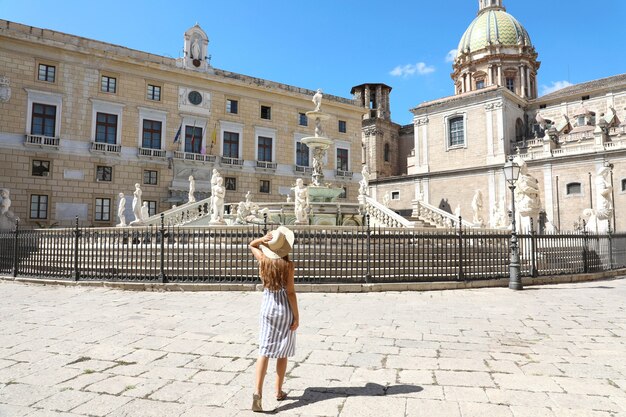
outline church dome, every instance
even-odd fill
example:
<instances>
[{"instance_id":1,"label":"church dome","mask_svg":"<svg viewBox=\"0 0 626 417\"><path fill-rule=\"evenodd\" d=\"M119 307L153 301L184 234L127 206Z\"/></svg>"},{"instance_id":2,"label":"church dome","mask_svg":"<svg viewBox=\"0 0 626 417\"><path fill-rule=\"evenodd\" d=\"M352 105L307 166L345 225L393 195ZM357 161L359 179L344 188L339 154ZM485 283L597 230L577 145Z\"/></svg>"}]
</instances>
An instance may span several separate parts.
<instances>
[{"instance_id":1,"label":"church dome","mask_svg":"<svg viewBox=\"0 0 626 417\"><path fill-rule=\"evenodd\" d=\"M512 47L523 46L532 47L530 37L524 27L512 16L502 9L486 9L481 11L467 29L459 42L457 56L478 51L492 45L495 46L507 46Z\"/></svg>"}]
</instances>

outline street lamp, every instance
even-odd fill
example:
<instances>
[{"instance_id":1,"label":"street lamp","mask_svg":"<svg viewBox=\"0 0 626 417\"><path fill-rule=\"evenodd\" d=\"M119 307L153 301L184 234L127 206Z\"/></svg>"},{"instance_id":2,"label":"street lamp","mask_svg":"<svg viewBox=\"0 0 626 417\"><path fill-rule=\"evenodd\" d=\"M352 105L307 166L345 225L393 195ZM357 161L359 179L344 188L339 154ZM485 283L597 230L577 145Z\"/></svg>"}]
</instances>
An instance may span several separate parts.
<instances>
[{"instance_id":1,"label":"street lamp","mask_svg":"<svg viewBox=\"0 0 626 417\"><path fill-rule=\"evenodd\" d=\"M509 288L515 290L519 290L523 289L520 274L520 261L516 227L515 202L515 185L520 173L520 168L518 164L513 161L513 156L509 156L508 159L503 168L505 178L509 185L511 192L511 221L512 227L510 245L510 259L509 272L510 270Z\"/></svg>"}]
</instances>

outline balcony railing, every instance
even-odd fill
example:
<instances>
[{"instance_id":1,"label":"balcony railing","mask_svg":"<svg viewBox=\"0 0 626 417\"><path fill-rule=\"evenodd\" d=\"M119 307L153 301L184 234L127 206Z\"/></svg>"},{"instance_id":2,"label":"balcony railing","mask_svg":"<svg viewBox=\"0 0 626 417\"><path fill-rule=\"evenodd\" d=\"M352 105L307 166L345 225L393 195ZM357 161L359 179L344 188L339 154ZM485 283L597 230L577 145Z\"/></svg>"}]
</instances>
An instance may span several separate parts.
<instances>
[{"instance_id":1,"label":"balcony railing","mask_svg":"<svg viewBox=\"0 0 626 417\"><path fill-rule=\"evenodd\" d=\"M184 152L180 151L174 151L174 158L189 161L204 162L208 162L213 163L217 160L215 155L209 155L197 153Z\"/></svg>"},{"instance_id":2,"label":"balcony railing","mask_svg":"<svg viewBox=\"0 0 626 417\"><path fill-rule=\"evenodd\" d=\"M277 166L277 164L276 162L264 161L256 161L256 167L259 168L271 170L276 170Z\"/></svg>"},{"instance_id":3,"label":"balcony railing","mask_svg":"<svg viewBox=\"0 0 626 417\"><path fill-rule=\"evenodd\" d=\"M60 138L44 136L42 135L29 135L27 134L25 138L25 145L45 147L58 148L60 143Z\"/></svg>"},{"instance_id":4,"label":"balcony railing","mask_svg":"<svg viewBox=\"0 0 626 417\"><path fill-rule=\"evenodd\" d=\"M227 157L223 157L223 155L220 159L220 163L227 165L239 166L243 166L243 164L244 160L242 159Z\"/></svg>"},{"instance_id":5,"label":"balcony railing","mask_svg":"<svg viewBox=\"0 0 626 417\"><path fill-rule=\"evenodd\" d=\"M160 158L165 158L166 156L166 151L161 149L146 148L140 147L138 153L139 157Z\"/></svg>"},{"instance_id":6,"label":"balcony railing","mask_svg":"<svg viewBox=\"0 0 626 417\"><path fill-rule=\"evenodd\" d=\"M339 178L343 178L350 179L353 177L353 173L352 171L336 170L335 172L335 176Z\"/></svg>"},{"instance_id":7,"label":"balcony railing","mask_svg":"<svg viewBox=\"0 0 626 417\"><path fill-rule=\"evenodd\" d=\"M112 153L120 153L121 149L121 145L98 142L91 142L91 152Z\"/></svg>"},{"instance_id":8,"label":"balcony railing","mask_svg":"<svg viewBox=\"0 0 626 417\"><path fill-rule=\"evenodd\" d=\"M307 166L295 165L295 171L296 173L300 173L311 174L313 171L312 167Z\"/></svg>"}]
</instances>

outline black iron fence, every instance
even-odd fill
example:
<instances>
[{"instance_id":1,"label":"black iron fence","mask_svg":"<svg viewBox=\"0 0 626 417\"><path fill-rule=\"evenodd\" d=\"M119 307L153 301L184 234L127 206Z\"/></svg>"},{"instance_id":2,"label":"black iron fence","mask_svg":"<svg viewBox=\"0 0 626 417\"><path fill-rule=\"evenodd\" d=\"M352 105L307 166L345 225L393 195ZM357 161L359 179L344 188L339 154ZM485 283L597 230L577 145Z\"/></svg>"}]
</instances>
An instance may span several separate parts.
<instances>
[{"instance_id":1,"label":"black iron fence","mask_svg":"<svg viewBox=\"0 0 626 417\"><path fill-rule=\"evenodd\" d=\"M250 241L266 233L272 225L189 227L80 228L77 223L75 228L59 229L17 230L0 234L0 273L15 276L77 280L195 283L252 283L258 281L258 267L247 246ZM460 281L504 278L509 276L510 232L468 229L407 229L366 227L292 226L296 239L291 257L296 262L296 281L300 283L425 282L430 281ZM522 276L538 276L595 272L626 267L626 234L593 235L584 232L575 234L542 235L530 234L519 235Z\"/></svg>"}]
</instances>

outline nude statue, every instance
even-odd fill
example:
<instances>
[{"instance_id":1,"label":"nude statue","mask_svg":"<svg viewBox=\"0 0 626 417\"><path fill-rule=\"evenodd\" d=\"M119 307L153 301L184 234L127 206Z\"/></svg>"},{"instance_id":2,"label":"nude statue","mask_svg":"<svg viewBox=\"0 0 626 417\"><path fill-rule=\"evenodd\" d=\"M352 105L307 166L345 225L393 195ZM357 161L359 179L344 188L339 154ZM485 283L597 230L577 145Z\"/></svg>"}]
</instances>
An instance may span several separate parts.
<instances>
[{"instance_id":1,"label":"nude statue","mask_svg":"<svg viewBox=\"0 0 626 417\"><path fill-rule=\"evenodd\" d=\"M189 182L190 186L188 196L188 201L189 203L193 203L196 202L195 195L194 197L195 189L195 181L193 176L189 176Z\"/></svg>"},{"instance_id":2,"label":"nude statue","mask_svg":"<svg viewBox=\"0 0 626 417\"><path fill-rule=\"evenodd\" d=\"M309 197L308 188L304 184L302 179L298 178L296 181L296 185L292 188L294 192L295 203L294 204L294 212L296 219L296 224L308 224L308 216L307 211L309 204Z\"/></svg>"},{"instance_id":3,"label":"nude statue","mask_svg":"<svg viewBox=\"0 0 626 417\"><path fill-rule=\"evenodd\" d=\"M317 90L312 99L313 103L315 104L315 108L314 111L316 112L320 112L321 110L321 103L323 95L321 89L317 89Z\"/></svg>"},{"instance_id":4,"label":"nude statue","mask_svg":"<svg viewBox=\"0 0 626 417\"><path fill-rule=\"evenodd\" d=\"M116 226L122 227L126 226L125 210L126 208L126 201L125 197L123 193L119 193L118 217L120 221L120 223Z\"/></svg>"},{"instance_id":5,"label":"nude statue","mask_svg":"<svg viewBox=\"0 0 626 417\"><path fill-rule=\"evenodd\" d=\"M142 219L142 215L141 210L142 202L141 198L142 194L142 191L139 183L135 183L135 190L133 194L132 210L136 221L140 222Z\"/></svg>"},{"instance_id":6,"label":"nude statue","mask_svg":"<svg viewBox=\"0 0 626 417\"><path fill-rule=\"evenodd\" d=\"M223 179L220 175L216 180L216 183L214 187L212 187L211 206L211 223L223 223L224 212L224 208L225 188L223 185Z\"/></svg>"}]
</instances>

